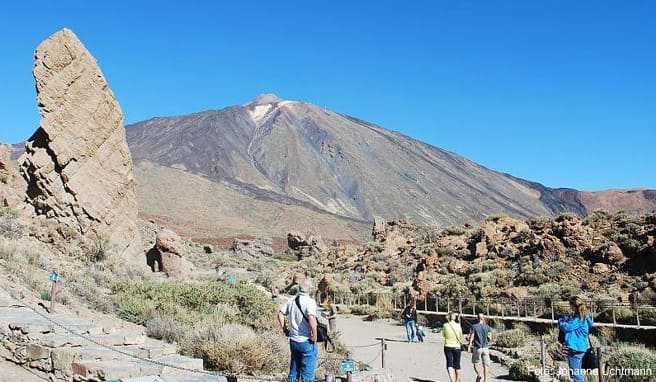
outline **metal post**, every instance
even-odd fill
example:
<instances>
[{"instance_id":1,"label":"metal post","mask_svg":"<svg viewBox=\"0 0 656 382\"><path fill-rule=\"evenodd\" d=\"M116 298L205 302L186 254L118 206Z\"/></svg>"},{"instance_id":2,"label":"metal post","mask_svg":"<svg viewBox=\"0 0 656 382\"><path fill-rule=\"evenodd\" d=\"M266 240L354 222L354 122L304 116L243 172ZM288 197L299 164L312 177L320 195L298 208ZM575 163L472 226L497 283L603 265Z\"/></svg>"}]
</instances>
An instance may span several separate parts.
<instances>
[{"instance_id":1,"label":"metal post","mask_svg":"<svg viewBox=\"0 0 656 382\"><path fill-rule=\"evenodd\" d=\"M436 310L435 310L438 314L439 312L439 297L435 296L435 300L436 302L435 301Z\"/></svg>"},{"instance_id":2,"label":"metal post","mask_svg":"<svg viewBox=\"0 0 656 382\"><path fill-rule=\"evenodd\" d=\"M636 312L637 326L640 327L640 320L639 311L639 307L640 306L636 305Z\"/></svg>"},{"instance_id":3,"label":"metal post","mask_svg":"<svg viewBox=\"0 0 656 382\"><path fill-rule=\"evenodd\" d=\"M472 303L472 310L474 317L476 314L476 300L477 299L473 298Z\"/></svg>"},{"instance_id":4,"label":"metal post","mask_svg":"<svg viewBox=\"0 0 656 382\"><path fill-rule=\"evenodd\" d=\"M489 299L486 299L486 314L489 318L490 314Z\"/></svg>"},{"instance_id":5,"label":"metal post","mask_svg":"<svg viewBox=\"0 0 656 382\"><path fill-rule=\"evenodd\" d=\"M462 298L459 298L458 302L459 316L463 315L462 314Z\"/></svg>"},{"instance_id":6,"label":"metal post","mask_svg":"<svg viewBox=\"0 0 656 382\"><path fill-rule=\"evenodd\" d=\"M552 321L552 323L555 319L555 314L554 309L553 302L554 301L550 300L551 319Z\"/></svg>"},{"instance_id":7,"label":"metal post","mask_svg":"<svg viewBox=\"0 0 656 382\"><path fill-rule=\"evenodd\" d=\"M450 300L451 299L447 298L447 312L450 312Z\"/></svg>"},{"instance_id":8,"label":"metal post","mask_svg":"<svg viewBox=\"0 0 656 382\"><path fill-rule=\"evenodd\" d=\"M407 297L404 291L403 299L404 305L404 309L405 307L406 305L407 307Z\"/></svg>"},{"instance_id":9,"label":"metal post","mask_svg":"<svg viewBox=\"0 0 656 382\"><path fill-rule=\"evenodd\" d=\"M382 369L385 369L385 355L386 347L385 338L381 338L381 365Z\"/></svg>"},{"instance_id":10,"label":"metal post","mask_svg":"<svg viewBox=\"0 0 656 382\"><path fill-rule=\"evenodd\" d=\"M505 304L502 303L501 306L501 317L503 318L505 315Z\"/></svg>"},{"instance_id":11,"label":"metal post","mask_svg":"<svg viewBox=\"0 0 656 382\"><path fill-rule=\"evenodd\" d=\"M536 316L536 302L537 301L533 300L533 316Z\"/></svg>"}]
</instances>

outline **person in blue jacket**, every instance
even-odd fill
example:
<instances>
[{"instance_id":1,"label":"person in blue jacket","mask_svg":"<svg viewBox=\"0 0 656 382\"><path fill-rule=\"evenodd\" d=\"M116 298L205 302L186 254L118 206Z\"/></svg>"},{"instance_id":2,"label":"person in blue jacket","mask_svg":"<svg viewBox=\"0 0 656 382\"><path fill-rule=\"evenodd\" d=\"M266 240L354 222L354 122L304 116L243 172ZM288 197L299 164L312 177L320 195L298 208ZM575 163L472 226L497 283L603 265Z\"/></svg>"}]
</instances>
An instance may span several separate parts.
<instances>
[{"instance_id":1,"label":"person in blue jacket","mask_svg":"<svg viewBox=\"0 0 656 382\"><path fill-rule=\"evenodd\" d=\"M582 366L583 358L589 347L589 333L593 325L593 319L591 314L589 314L587 306L584 300L577 296L570 299L569 303L572 310L572 314L559 318L559 328L562 336L561 339L567 356L571 379L575 382L585 382L584 378L585 372Z\"/></svg>"}]
</instances>

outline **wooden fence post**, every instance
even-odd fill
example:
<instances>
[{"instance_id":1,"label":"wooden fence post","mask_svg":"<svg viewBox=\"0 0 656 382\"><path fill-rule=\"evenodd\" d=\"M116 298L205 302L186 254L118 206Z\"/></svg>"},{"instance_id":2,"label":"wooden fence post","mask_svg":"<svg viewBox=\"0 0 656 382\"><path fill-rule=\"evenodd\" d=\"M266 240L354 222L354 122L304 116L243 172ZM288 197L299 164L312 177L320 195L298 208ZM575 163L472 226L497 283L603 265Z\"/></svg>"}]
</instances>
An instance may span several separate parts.
<instances>
[{"instance_id":1,"label":"wooden fence post","mask_svg":"<svg viewBox=\"0 0 656 382\"><path fill-rule=\"evenodd\" d=\"M615 305L613 305L611 309L612 309L612 314L613 326L616 326L617 324L616 318Z\"/></svg>"},{"instance_id":2,"label":"wooden fence post","mask_svg":"<svg viewBox=\"0 0 656 382\"><path fill-rule=\"evenodd\" d=\"M604 368L603 355L603 351L602 347L597 347L596 349L598 364L598 382L604 382L605 377L604 372L605 372Z\"/></svg>"},{"instance_id":3,"label":"wooden fence post","mask_svg":"<svg viewBox=\"0 0 656 382\"><path fill-rule=\"evenodd\" d=\"M546 359L545 344L544 335L540 335L540 353L541 371L543 376L547 375L546 374Z\"/></svg>"}]
</instances>

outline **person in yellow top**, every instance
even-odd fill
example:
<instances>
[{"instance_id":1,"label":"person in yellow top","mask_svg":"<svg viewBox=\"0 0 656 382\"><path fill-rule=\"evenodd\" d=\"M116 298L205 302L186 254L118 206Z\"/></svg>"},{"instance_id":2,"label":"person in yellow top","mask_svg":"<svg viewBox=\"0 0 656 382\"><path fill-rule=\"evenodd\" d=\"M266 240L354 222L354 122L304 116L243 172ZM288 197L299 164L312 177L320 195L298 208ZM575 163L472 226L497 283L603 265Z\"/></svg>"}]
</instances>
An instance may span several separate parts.
<instances>
[{"instance_id":1,"label":"person in yellow top","mask_svg":"<svg viewBox=\"0 0 656 382\"><path fill-rule=\"evenodd\" d=\"M446 358L449 377L450 382L461 382L461 368L460 363L462 347L464 340L463 334L461 326L458 322L458 317L456 313L451 312L447 314L447 319L442 328L442 334L444 338L444 353Z\"/></svg>"}]
</instances>

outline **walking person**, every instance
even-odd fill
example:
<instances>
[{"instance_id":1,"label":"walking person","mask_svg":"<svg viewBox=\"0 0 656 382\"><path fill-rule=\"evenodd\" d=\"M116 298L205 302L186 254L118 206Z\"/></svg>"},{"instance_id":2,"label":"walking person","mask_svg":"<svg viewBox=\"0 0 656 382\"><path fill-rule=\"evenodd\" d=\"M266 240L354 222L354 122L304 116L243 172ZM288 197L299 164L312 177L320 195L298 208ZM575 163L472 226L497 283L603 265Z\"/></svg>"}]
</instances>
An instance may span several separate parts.
<instances>
[{"instance_id":1,"label":"walking person","mask_svg":"<svg viewBox=\"0 0 656 382\"><path fill-rule=\"evenodd\" d=\"M569 302L572 314L559 318L560 341L562 342L568 362L570 377L573 382L584 382L585 370L583 366L583 360L586 353L590 347L589 337L589 333L594 324L592 315L588 311L587 305L582 298L576 296L571 298Z\"/></svg>"},{"instance_id":2,"label":"walking person","mask_svg":"<svg viewBox=\"0 0 656 382\"><path fill-rule=\"evenodd\" d=\"M317 305L315 300L309 296L310 288L310 281L306 278L297 280L298 286L298 292L295 298L289 301L280 307L278 314L278 322L284 333L289 337L291 356L288 382L313 382L315 379L315 373L318 355L317 336Z\"/></svg>"},{"instance_id":3,"label":"walking person","mask_svg":"<svg viewBox=\"0 0 656 382\"><path fill-rule=\"evenodd\" d=\"M330 332L330 333L334 334L337 330L337 326L336 322L337 316L338 311L336 306L333 302L332 299L328 298L326 302L327 318L329 326Z\"/></svg>"},{"instance_id":4,"label":"walking person","mask_svg":"<svg viewBox=\"0 0 656 382\"><path fill-rule=\"evenodd\" d=\"M414 300L406 306L402 312L402 316L404 323L405 328L408 342L417 342L417 315L416 300L412 299Z\"/></svg>"},{"instance_id":5,"label":"walking person","mask_svg":"<svg viewBox=\"0 0 656 382\"><path fill-rule=\"evenodd\" d=\"M460 366L462 347L465 343L461 326L458 322L458 318L456 313L450 312L447 315L447 322L444 323L441 332L444 338L444 352L446 359L449 378L449 382L461 382L461 366Z\"/></svg>"},{"instance_id":6,"label":"walking person","mask_svg":"<svg viewBox=\"0 0 656 382\"><path fill-rule=\"evenodd\" d=\"M490 382L491 363L489 347L491 340L491 334L492 330L487 323L484 315L479 313L478 316L478 322L473 325L470 330L469 339L468 350L472 352L472 362L477 375L476 382Z\"/></svg>"}]
</instances>

